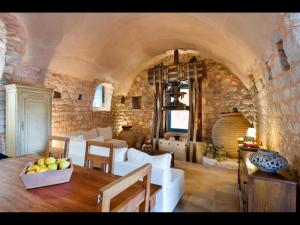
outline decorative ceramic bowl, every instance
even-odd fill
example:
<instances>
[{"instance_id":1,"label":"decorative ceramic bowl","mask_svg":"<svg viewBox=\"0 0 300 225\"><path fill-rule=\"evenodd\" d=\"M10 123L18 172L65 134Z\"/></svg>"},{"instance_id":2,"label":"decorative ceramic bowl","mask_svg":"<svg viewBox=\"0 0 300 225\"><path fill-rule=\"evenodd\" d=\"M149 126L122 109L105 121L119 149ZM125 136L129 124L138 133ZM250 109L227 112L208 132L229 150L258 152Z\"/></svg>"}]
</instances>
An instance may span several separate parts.
<instances>
[{"instance_id":1,"label":"decorative ceramic bowl","mask_svg":"<svg viewBox=\"0 0 300 225\"><path fill-rule=\"evenodd\" d=\"M275 151L264 149L259 149L258 152L252 153L249 158L251 163L253 164L261 170L266 172L275 173L279 170L281 170L287 167L288 165L288 161L277 152Z\"/></svg>"}]
</instances>

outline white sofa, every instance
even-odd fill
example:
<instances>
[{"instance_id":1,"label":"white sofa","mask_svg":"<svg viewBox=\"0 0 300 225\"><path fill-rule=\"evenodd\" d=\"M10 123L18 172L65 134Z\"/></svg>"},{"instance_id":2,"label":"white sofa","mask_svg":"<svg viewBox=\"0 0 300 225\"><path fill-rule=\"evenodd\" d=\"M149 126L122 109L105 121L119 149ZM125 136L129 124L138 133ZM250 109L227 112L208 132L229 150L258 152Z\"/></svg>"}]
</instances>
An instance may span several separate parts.
<instances>
[{"instance_id":1,"label":"white sofa","mask_svg":"<svg viewBox=\"0 0 300 225\"><path fill-rule=\"evenodd\" d=\"M130 148L127 152L127 157L119 156L118 159L127 158L127 160L119 160L114 161L114 169L113 173L117 175L123 176L127 174L141 166L146 163L152 163L151 179L151 183L163 186L162 189L157 195L155 208L151 210L154 212L172 212L181 198L184 192L184 171L179 169L170 168L171 158L171 154L167 153L162 155L155 156L151 156L134 148ZM116 149L115 155L121 154L123 153L117 153Z\"/></svg>"},{"instance_id":2,"label":"white sofa","mask_svg":"<svg viewBox=\"0 0 300 225\"><path fill-rule=\"evenodd\" d=\"M110 127L100 128L102 127L96 127L98 128L94 128L87 131L77 131L68 133L64 136L66 136L70 138L69 149L69 157L71 157L74 164L81 165L83 166L86 146L86 140L94 140L101 141L106 143L110 143L114 144L114 147L119 148L123 148L123 147L127 148L127 144L126 141L112 138L112 128ZM93 147L92 146L91 151L93 151Z\"/></svg>"}]
</instances>

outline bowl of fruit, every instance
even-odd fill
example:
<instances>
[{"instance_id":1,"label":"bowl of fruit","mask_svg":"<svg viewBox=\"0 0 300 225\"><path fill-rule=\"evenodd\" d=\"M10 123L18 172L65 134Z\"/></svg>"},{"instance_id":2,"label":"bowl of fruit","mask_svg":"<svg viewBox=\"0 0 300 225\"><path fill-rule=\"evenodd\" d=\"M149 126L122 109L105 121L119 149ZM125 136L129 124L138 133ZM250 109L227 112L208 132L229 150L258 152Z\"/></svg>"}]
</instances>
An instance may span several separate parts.
<instances>
[{"instance_id":1,"label":"bowl of fruit","mask_svg":"<svg viewBox=\"0 0 300 225\"><path fill-rule=\"evenodd\" d=\"M28 189L46 186L52 185L69 182L73 171L73 166L71 158L64 158L56 159L53 157L49 157L47 158L41 158L34 162L28 162L22 171L20 175L26 189Z\"/></svg>"}]
</instances>

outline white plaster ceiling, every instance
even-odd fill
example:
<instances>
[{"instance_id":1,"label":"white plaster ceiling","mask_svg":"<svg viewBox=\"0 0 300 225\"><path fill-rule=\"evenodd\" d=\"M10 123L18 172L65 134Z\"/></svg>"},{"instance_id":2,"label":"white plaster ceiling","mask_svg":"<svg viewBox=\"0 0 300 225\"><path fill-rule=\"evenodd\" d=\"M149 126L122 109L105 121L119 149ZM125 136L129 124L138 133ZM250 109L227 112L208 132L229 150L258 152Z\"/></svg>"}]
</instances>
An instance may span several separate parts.
<instances>
[{"instance_id":1,"label":"white plaster ceiling","mask_svg":"<svg viewBox=\"0 0 300 225\"><path fill-rule=\"evenodd\" d=\"M98 79L103 79L114 84L116 94L126 94L135 76L155 62L165 54L171 54L170 50L175 48L196 50L201 55L225 64L248 86L247 76L255 60L260 60L266 49L270 49L279 13L15 13L24 27L28 37L24 61L33 66L89 80Z\"/></svg>"}]
</instances>

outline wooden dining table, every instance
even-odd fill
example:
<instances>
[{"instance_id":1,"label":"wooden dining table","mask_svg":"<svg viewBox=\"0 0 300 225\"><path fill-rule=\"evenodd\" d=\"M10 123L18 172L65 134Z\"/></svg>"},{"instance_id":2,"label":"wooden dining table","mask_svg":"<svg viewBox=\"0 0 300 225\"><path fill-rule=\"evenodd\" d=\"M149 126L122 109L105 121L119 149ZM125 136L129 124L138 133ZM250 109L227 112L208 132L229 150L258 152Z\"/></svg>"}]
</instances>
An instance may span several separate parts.
<instances>
[{"instance_id":1,"label":"wooden dining table","mask_svg":"<svg viewBox=\"0 0 300 225\"><path fill-rule=\"evenodd\" d=\"M25 156L10 158L0 160L0 211L5 212L100 212L100 209L97 205L97 197L99 193L99 189L119 178L120 176L109 174L98 170L90 169L75 165L73 171L70 181L66 183L30 189L26 189L20 177L21 172L27 163L36 161L41 156L37 155L27 155ZM143 189L141 182L138 182L111 200L111 206L112 208L120 203L141 192ZM161 190L161 186L153 184L151 184L150 191L150 206L151 208L155 207L155 201L157 193Z\"/></svg>"}]
</instances>

